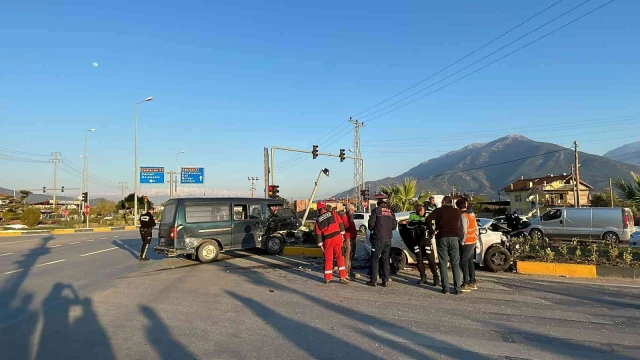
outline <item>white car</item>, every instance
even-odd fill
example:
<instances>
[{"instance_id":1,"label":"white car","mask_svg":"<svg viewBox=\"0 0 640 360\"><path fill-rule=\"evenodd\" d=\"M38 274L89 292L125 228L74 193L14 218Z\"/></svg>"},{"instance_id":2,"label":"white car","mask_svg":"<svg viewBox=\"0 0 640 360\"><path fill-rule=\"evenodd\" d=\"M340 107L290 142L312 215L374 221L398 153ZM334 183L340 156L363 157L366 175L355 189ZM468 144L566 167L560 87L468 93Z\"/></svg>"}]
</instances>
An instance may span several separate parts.
<instances>
[{"instance_id":1,"label":"white car","mask_svg":"<svg viewBox=\"0 0 640 360\"><path fill-rule=\"evenodd\" d=\"M358 231L363 233L367 230L368 226L368 222L370 215L369 213L353 213L353 218L355 225L358 230Z\"/></svg>"},{"instance_id":2,"label":"white car","mask_svg":"<svg viewBox=\"0 0 640 360\"><path fill-rule=\"evenodd\" d=\"M495 272L504 271L511 265L511 255L507 249L503 246L503 238L502 233L489 229L493 221L486 222L482 217L483 221L479 221L480 231L480 238L476 245L476 255L475 262L481 266L486 267ZM391 248L391 259L400 269L404 268L407 264L416 264L417 261L414 253L409 251L396 228L393 232ZM370 256L371 253L370 232L367 228L365 243L365 249ZM403 212L395 214L397 221L408 220L410 212Z\"/></svg>"}]
</instances>

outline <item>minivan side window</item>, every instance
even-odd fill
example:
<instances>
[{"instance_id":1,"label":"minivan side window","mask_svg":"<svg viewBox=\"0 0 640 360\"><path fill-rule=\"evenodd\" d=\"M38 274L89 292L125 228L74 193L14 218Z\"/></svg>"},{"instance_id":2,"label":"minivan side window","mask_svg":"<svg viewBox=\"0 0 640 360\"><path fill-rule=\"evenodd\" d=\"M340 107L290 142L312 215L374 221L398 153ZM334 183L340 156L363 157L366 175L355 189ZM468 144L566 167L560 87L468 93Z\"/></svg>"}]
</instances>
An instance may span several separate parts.
<instances>
[{"instance_id":1,"label":"minivan side window","mask_svg":"<svg viewBox=\"0 0 640 360\"><path fill-rule=\"evenodd\" d=\"M245 205L234 205L234 212L233 210L234 216L234 220L242 220L247 219L247 206Z\"/></svg>"},{"instance_id":2,"label":"minivan side window","mask_svg":"<svg viewBox=\"0 0 640 360\"><path fill-rule=\"evenodd\" d=\"M363 220L364 218L364 214L354 214L353 217L354 220Z\"/></svg>"},{"instance_id":3,"label":"minivan side window","mask_svg":"<svg viewBox=\"0 0 640 360\"><path fill-rule=\"evenodd\" d=\"M542 215L542 220L545 221L550 221L560 219L562 215L562 210L551 210Z\"/></svg>"},{"instance_id":4,"label":"minivan side window","mask_svg":"<svg viewBox=\"0 0 640 360\"><path fill-rule=\"evenodd\" d=\"M188 204L185 204L185 217L187 223L220 222L230 220L229 207L229 203L196 203Z\"/></svg>"},{"instance_id":5,"label":"minivan side window","mask_svg":"<svg viewBox=\"0 0 640 360\"><path fill-rule=\"evenodd\" d=\"M262 212L261 205L259 204L249 205L249 218L252 219L262 219Z\"/></svg>"}]
</instances>

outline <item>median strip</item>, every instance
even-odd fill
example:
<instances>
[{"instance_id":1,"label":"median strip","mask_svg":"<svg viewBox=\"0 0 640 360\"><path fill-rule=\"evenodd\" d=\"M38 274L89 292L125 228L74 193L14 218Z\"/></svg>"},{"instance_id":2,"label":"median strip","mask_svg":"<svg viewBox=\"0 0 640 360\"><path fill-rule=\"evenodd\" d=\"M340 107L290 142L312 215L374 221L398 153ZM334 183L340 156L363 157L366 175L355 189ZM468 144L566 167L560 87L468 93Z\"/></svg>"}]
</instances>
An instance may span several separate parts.
<instances>
[{"instance_id":1,"label":"median strip","mask_svg":"<svg viewBox=\"0 0 640 360\"><path fill-rule=\"evenodd\" d=\"M106 249L93 252L81 255L80 256L82 257L99 253L112 250L118 249L118 247L114 247L112 248Z\"/></svg>"}]
</instances>

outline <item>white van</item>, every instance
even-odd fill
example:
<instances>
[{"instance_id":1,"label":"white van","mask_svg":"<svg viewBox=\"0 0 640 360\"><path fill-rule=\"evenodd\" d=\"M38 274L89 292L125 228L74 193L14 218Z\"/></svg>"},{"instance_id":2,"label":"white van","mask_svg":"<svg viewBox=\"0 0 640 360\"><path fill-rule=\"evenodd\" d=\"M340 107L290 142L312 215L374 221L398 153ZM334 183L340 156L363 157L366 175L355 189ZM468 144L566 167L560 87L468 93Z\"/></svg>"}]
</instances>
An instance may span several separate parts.
<instances>
[{"instance_id":1,"label":"white van","mask_svg":"<svg viewBox=\"0 0 640 360\"><path fill-rule=\"evenodd\" d=\"M613 243L617 243L621 241L628 241L635 230L632 211L628 208L621 208L554 208L547 211L538 218L531 219L531 225L527 230L530 236L540 238L544 237L553 238L560 238L571 239L575 238L596 240L599 239Z\"/></svg>"}]
</instances>

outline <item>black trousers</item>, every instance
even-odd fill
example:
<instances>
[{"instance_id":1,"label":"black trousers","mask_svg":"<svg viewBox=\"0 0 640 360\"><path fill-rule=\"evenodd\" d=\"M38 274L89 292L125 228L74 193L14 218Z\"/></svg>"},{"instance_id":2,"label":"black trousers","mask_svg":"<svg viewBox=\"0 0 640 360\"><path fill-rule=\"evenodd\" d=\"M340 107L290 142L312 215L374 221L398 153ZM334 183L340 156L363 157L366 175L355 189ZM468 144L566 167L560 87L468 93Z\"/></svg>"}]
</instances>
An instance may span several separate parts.
<instances>
[{"instance_id":1,"label":"black trousers","mask_svg":"<svg viewBox=\"0 0 640 360\"><path fill-rule=\"evenodd\" d=\"M418 270L422 279L426 279L426 270L424 260L427 260L429 269L431 273L434 278L438 276L438 271L435 262L430 260L432 259L429 256L426 251L428 247L432 253L436 253L437 249L431 247L431 239L422 239L419 244L417 252L414 249L416 256Z\"/></svg>"},{"instance_id":2,"label":"black trousers","mask_svg":"<svg viewBox=\"0 0 640 360\"><path fill-rule=\"evenodd\" d=\"M142 259L146 258L146 253L152 239L152 229L150 228L148 229L140 228L140 236L141 234L142 245L139 258Z\"/></svg>"},{"instance_id":3,"label":"black trousers","mask_svg":"<svg viewBox=\"0 0 640 360\"><path fill-rule=\"evenodd\" d=\"M471 244L467 245L461 245L460 250L461 256L461 260L460 265L462 269L463 277L463 284L467 284L476 283L475 273L474 260L475 244Z\"/></svg>"},{"instance_id":4,"label":"black trousers","mask_svg":"<svg viewBox=\"0 0 640 360\"><path fill-rule=\"evenodd\" d=\"M391 240L377 240L372 244L371 261L371 281L375 283L377 282L379 268L382 262L382 273L381 277L383 282L387 282L389 278L390 274L390 261L389 261L391 246Z\"/></svg>"}]
</instances>

